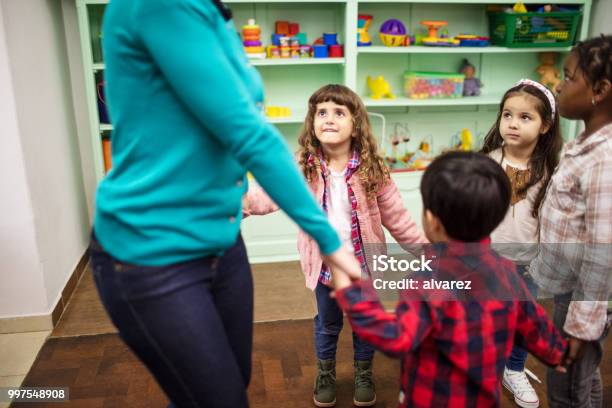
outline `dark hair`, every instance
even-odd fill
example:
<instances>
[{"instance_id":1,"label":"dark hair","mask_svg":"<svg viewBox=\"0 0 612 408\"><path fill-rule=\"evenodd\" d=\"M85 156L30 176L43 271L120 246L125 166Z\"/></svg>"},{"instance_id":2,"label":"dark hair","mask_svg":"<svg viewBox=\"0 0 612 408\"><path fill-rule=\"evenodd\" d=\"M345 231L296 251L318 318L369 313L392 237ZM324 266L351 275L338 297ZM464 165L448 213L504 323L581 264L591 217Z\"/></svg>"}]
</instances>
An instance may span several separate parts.
<instances>
[{"instance_id":1,"label":"dark hair","mask_svg":"<svg viewBox=\"0 0 612 408\"><path fill-rule=\"evenodd\" d=\"M607 35L601 34L600 36L583 41L579 41L572 50L578 58L578 65L588 83L595 91L599 86L601 81L606 79L612 82L612 35Z\"/></svg>"},{"instance_id":2,"label":"dark hair","mask_svg":"<svg viewBox=\"0 0 612 408\"><path fill-rule=\"evenodd\" d=\"M465 57L462 61L462 63L459 70L460 73L464 73L464 70L468 67L470 67L475 70L475 66L469 62L470 61L466 58Z\"/></svg>"},{"instance_id":3,"label":"dark hair","mask_svg":"<svg viewBox=\"0 0 612 408\"><path fill-rule=\"evenodd\" d=\"M560 130L558 109L555 110L554 119L552 113L552 108L548 99L541 90L531 84L520 84L508 90L504 95L500 104L497 119L485 138L481 152L487 154L503 146L503 140L499 130L500 123L505 103L508 98L526 93L536 98L538 112L543 122L550 127L548 131L540 136L529 160L530 178L527 184L514 193L518 195L524 194L527 190L542 180L544 180L535 198L532 209L532 217L537 218L540 205L544 197L547 186L554 170L558 164L563 142ZM504 154L502 149L502 159Z\"/></svg>"},{"instance_id":4,"label":"dark hair","mask_svg":"<svg viewBox=\"0 0 612 408\"><path fill-rule=\"evenodd\" d=\"M488 236L499 224L504 218L509 206L511 195L510 181L499 164L484 154L473 152L460 152L456 151L441 155L428 166L422 178L420 186L424 209L429 211L440 219L449 237L460 241L471 242L478 241Z\"/></svg>"}]
</instances>

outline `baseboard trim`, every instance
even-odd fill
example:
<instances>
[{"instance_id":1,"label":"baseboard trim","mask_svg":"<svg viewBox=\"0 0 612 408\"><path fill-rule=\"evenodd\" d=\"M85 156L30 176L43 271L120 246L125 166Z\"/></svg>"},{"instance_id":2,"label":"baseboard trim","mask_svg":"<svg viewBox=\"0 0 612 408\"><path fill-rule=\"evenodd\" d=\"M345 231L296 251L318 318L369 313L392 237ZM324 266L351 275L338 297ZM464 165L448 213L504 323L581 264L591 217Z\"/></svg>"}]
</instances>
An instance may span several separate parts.
<instances>
[{"instance_id":1,"label":"baseboard trim","mask_svg":"<svg viewBox=\"0 0 612 408\"><path fill-rule=\"evenodd\" d=\"M29 332L53 330L67 306L70 299L74 293L78 283L86 270L89 260L89 249L87 249L80 259L63 289L60 297L52 312L48 314L18 317L0 318L0 334L13 333Z\"/></svg>"}]
</instances>

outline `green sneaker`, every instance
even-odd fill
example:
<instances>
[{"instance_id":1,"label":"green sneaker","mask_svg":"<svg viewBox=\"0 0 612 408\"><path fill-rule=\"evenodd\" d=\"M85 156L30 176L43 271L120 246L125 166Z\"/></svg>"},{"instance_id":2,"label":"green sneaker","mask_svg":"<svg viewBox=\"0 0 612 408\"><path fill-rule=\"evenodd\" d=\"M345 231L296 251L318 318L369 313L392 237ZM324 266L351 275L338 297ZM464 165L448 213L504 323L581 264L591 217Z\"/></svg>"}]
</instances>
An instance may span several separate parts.
<instances>
[{"instance_id":1,"label":"green sneaker","mask_svg":"<svg viewBox=\"0 0 612 408\"><path fill-rule=\"evenodd\" d=\"M336 381L335 360L318 360L317 366L318 372L315 382L313 396L314 404L318 407L334 407L336 403Z\"/></svg>"},{"instance_id":2,"label":"green sneaker","mask_svg":"<svg viewBox=\"0 0 612 408\"><path fill-rule=\"evenodd\" d=\"M353 402L356 407L369 407L375 405L376 401L375 387L373 382L372 373L372 361L358 361L354 361L355 373L354 381L355 385L354 398Z\"/></svg>"}]
</instances>

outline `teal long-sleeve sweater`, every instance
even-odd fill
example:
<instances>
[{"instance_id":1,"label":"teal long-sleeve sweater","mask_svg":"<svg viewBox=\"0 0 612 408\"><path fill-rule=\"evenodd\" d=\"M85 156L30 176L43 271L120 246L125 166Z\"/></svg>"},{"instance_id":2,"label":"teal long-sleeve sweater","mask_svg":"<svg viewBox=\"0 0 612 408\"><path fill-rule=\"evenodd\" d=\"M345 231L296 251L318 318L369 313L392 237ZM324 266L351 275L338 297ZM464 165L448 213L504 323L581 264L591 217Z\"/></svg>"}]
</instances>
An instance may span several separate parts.
<instances>
[{"instance_id":1,"label":"teal long-sleeve sweater","mask_svg":"<svg viewBox=\"0 0 612 408\"><path fill-rule=\"evenodd\" d=\"M242 197L247 188L246 171L250 171L274 201L306 232L315 238L324 254L329 254L340 247L339 239L309 191L278 131L264 119L260 108L263 97L262 82L256 70L249 65L232 21L226 21L211 0L114 0L107 6L103 23L106 91L109 111L114 128L111 136L113 167L97 190L94 230L99 241L110 254L122 261L135 264L156 266L186 261L209 255L218 255L235 243L240 226Z\"/></svg>"}]
</instances>

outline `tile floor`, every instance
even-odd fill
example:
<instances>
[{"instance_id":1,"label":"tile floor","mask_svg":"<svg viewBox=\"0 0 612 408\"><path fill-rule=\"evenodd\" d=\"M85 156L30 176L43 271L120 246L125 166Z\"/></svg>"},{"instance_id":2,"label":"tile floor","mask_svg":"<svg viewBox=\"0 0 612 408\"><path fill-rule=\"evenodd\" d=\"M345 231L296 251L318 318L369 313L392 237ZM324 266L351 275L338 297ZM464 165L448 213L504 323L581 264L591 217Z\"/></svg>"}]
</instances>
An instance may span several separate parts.
<instances>
[{"instance_id":1,"label":"tile floor","mask_svg":"<svg viewBox=\"0 0 612 408\"><path fill-rule=\"evenodd\" d=\"M38 332L0 334L0 387L15 387L20 386L25 376L28 372L34 361L37 355L51 331L42 331ZM5 408L9 406L9 402L0 402L0 408Z\"/></svg>"}]
</instances>

